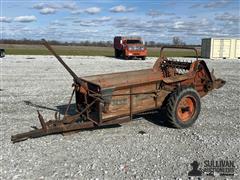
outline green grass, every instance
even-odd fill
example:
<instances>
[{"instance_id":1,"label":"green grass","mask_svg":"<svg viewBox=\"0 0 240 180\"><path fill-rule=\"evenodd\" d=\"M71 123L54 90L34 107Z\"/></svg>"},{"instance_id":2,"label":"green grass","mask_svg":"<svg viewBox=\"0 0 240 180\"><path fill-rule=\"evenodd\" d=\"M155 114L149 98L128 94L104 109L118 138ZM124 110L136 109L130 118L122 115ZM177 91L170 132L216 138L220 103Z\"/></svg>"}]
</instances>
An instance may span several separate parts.
<instances>
[{"instance_id":1,"label":"green grass","mask_svg":"<svg viewBox=\"0 0 240 180\"><path fill-rule=\"evenodd\" d=\"M59 55L73 55L98 56L114 56L114 49L111 47L107 47L77 46L53 46L53 47ZM6 54L15 55L51 55L51 53L44 47L40 45L20 45L4 44L0 44L0 47L5 49L6 50ZM195 56L194 52L193 51L174 49L169 50L165 51L165 55L168 56L177 57L175 56L184 57L190 57ZM148 48L148 56L158 57L159 56L160 48Z\"/></svg>"},{"instance_id":2,"label":"green grass","mask_svg":"<svg viewBox=\"0 0 240 180\"><path fill-rule=\"evenodd\" d=\"M164 55L170 57L195 57L195 52L191 51L181 50L176 50L172 49L174 50L168 50L164 51ZM161 56L160 55L160 50L156 51L157 50L153 50L150 48L148 52L148 56L157 57Z\"/></svg>"}]
</instances>

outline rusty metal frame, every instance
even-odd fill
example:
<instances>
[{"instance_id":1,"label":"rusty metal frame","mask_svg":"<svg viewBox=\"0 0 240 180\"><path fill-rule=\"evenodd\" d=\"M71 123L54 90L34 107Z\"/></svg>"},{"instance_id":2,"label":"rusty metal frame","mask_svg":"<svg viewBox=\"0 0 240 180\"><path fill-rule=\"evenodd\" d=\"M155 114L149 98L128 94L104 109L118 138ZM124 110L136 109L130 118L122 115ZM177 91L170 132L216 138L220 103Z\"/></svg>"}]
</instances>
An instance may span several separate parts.
<instances>
[{"instance_id":1,"label":"rusty metal frame","mask_svg":"<svg viewBox=\"0 0 240 180\"><path fill-rule=\"evenodd\" d=\"M160 50L160 57L164 57L163 51L165 50L163 49L184 49L193 50L195 52L196 56L196 60L198 60L198 56L199 57L197 49L193 47L183 46L162 46Z\"/></svg>"},{"instance_id":2,"label":"rusty metal frame","mask_svg":"<svg viewBox=\"0 0 240 180\"><path fill-rule=\"evenodd\" d=\"M220 79L215 79L212 73L209 72L206 64L202 61L197 60L193 63L185 62L174 61L170 61L162 55L165 48L183 48L178 46L171 47L167 46L161 48L160 53L160 58L156 62L153 67L153 71L163 71L163 75L164 79L161 79L153 81L143 82L139 82L135 84L124 85L116 87L115 90L120 90L129 89L129 93L107 94L103 94L96 92L92 90L88 87L87 83L91 83L97 86L99 85L89 82L84 79L80 78L70 69L45 40L43 40L43 43L48 50L52 53L74 78L73 91L69 100L66 110L62 119L55 114L55 120L50 120L46 122L38 110L38 117L41 125L41 129L36 129L26 133L18 134L10 137L13 143L25 140L29 138L34 138L44 136L51 134L62 133L80 130L100 127L108 125L119 124L133 120L132 119L134 114L140 113L146 111L153 110L158 108L158 93L164 90L170 93L175 90L180 86L196 85L197 89L197 83L194 78L197 72L202 70L201 67L206 71L206 75L202 75L204 81L208 81L213 83L209 83L209 89L205 92L203 92L202 96L206 94L210 90L221 87L225 82ZM108 118L102 119L101 112L99 112L99 122L98 122L90 117L89 114L91 107L97 103L104 103L104 97L108 96L129 96L129 111L123 114ZM147 109L147 107L143 110L133 111L133 96L141 94L153 94L155 106ZM84 96L84 108L75 115L68 115L68 111L73 97L77 92L81 92ZM148 91L137 93L133 92L133 88L138 87L155 83L156 85L156 89L152 91ZM189 71L184 75L175 74L171 75L176 68L181 68ZM196 58L198 58L198 54L196 48L183 47L186 49L193 49L196 53ZM94 99L90 102L88 102L88 97ZM200 88L204 88L202 83ZM102 111L100 106L98 111ZM159 88L157 86L159 82Z\"/></svg>"},{"instance_id":3,"label":"rusty metal frame","mask_svg":"<svg viewBox=\"0 0 240 180\"><path fill-rule=\"evenodd\" d=\"M64 114L64 116L61 121L59 118L45 122L44 118L43 117L40 113L41 112L37 111L39 120L42 127L41 129L36 129L31 131L27 133L18 134L13 136L11 136L11 141L14 143L18 142L23 141L29 138L35 138L45 136L51 134L62 133L79 130L94 128L108 125L119 124L126 122L131 121L134 114L132 110L133 105L132 100L132 96L134 95L145 94L155 94L161 91L162 89L154 91L145 92L139 93L132 93L132 88L137 86L141 86L147 83L140 83L136 85L132 85L128 86L130 89L130 93L120 94L115 94L111 95L112 96L129 96L130 100L129 113L124 114L120 116L116 116L112 118L109 118L102 122L98 123L93 120L89 117L87 115L86 120L86 122L76 123L76 122L80 117L84 113L91 108L96 101L103 101L101 98L101 94L96 93L88 89L88 95L94 98L95 98L95 100L87 105L85 109L75 115L69 116L67 113L73 97L75 91L79 88L77 84L74 84L74 88L71 96L69 100L68 105ZM146 111L153 110L157 108L157 107L153 108L146 109L142 111L139 111L136 113L140 113ZM157 101L156 97L154 101ZM111 96L109 95L104 95L106 96Z\"/></svg>"}]
</instances>

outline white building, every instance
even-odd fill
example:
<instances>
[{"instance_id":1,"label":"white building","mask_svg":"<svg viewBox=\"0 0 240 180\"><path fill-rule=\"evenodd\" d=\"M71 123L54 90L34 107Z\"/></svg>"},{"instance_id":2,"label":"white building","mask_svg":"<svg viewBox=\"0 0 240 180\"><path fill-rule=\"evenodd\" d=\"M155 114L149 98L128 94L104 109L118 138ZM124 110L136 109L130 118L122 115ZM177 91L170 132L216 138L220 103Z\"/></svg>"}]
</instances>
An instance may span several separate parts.
<instances>
[{"instance_id":1,"label":"white building","mask_svg":"<svg viewBox=\"0 0 240 180\"><path fill-rule=\"evenodd\" d=\"M206 38L202 40L201 56L204 58L217 59L240 59L240 38Z\"/></svg>"}]
</instances>

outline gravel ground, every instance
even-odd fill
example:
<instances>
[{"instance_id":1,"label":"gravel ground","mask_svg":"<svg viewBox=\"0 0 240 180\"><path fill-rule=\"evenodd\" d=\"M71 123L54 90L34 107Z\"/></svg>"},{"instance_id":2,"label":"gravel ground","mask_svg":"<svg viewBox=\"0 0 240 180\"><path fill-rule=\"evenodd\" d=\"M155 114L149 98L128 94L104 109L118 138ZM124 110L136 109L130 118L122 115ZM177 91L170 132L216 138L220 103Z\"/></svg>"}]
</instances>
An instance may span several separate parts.
<instances>
[{"instance_id":1,"label":"gravel ground","mask_svg":"<svg viewBox=\"0 0 240 180\"><path fill-rule=\"evenodd\" d=\"M53 56L8 56L0 60L1 66L1 107L1 147L0 151L1 157L1 166L0 179L7 179L187 179L187 175L191 168L190 164L196 159L202 166L204 160L234 160L236 168L234 177L227 177L229 179L240 179L240 162L240 152L239 91L239 60L221 60L217 61L206 60L210 70L214 67L216 76L224 79L228 82L224 87L211 93L202 99L202 108L199 118L193 127L187 129L179 130L154 124L148 117L139 117L132 122L124 124L121 127L91 131L84 131L67 136L53 135L12 144L10 140L11 135L31 130L30 126L35 125L39 126L36 110L40 109L46 119L52 118L55 111L67 104L71 91L72 78ZM152 66L156 58L149 58L144 61L139 60L131 61L118 60L108 57L70 57L63 57L67 64L80 76L148 68ZM224 180L226 177L216 177ZM145 135L138 132L145 131Z\"/></svg>"}]
</instances>

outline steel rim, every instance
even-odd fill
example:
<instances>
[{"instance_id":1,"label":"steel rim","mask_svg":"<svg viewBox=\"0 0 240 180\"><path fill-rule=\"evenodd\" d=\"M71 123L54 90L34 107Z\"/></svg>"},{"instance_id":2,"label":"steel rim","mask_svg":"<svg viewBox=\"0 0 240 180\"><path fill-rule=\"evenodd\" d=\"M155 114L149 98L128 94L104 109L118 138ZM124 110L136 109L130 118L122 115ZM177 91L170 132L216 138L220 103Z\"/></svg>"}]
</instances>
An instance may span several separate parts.
<instances>
[{"instance_id":1,"label":"steel rim","mask_svg":"<svg viewBox=\"0 0 240 180\"><path fill-rule=\"evenodd\" d=\"M195 112L196 108L196 101L194 97L190 96L184 96L179 102L177 108L177 113L178 119L184 122L186 122L190 120L193 116Z\"/></svg>"}]
</instances>

